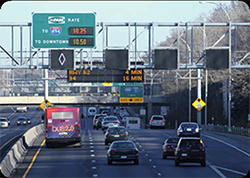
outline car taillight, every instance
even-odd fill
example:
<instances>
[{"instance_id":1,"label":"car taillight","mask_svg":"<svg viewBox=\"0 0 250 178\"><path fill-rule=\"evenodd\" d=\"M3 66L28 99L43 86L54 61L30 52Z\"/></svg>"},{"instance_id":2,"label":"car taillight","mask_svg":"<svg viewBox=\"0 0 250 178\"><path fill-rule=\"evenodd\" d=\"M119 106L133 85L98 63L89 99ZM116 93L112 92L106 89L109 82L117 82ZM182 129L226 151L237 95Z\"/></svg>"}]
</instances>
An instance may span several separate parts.
<instances>
[{"instance_id":1,"label":"car taillight","mask_svg":"<svg viewBox=\"0 0 250 178\"><path fill-rule=\"evenodd\" d=\"M94 119L94 122L98 121L96 120L98 119Z\"/></svg>"},{"instance_id":2,"label":"car taillight","mask_svg":"<svg viewBox=\"0 0 250 178\"><path fill-rule=\"evenodd\" d=\"M165 146L168 148L172 148L174 146L170 145Z\"/></svg>"},{"instance_id":3,"label":"car taillight","mask_svg":"<svg viewBox=\"0 0 250 178\"><path fill-rule=\"evenodd\" d=\"M183 130L181 129L179 129L179 132L183 132Z\"/></svg>"},{"instance_id":4,"label":"car taillight","mask_svg":"<svg viewBox=\"0 0 250 178\"><path fill-rule=\"evenodd\" d=\"M51 127L51 125L49 124L47 124L47 128Z\"/></svg>"},{"instance_id":5,"label":"car taillight","mask_svg":"<svg viewBox=\"0 0 250 178\"><path fill-rule=\"evenodd\" d=\"M133 154L137 154L139 152L135 150L132 150L131 153Z\"/></svg>"},{"instance_id":6,"label":"car taillight","mask_svg":"<svg viewBox=\"0 0 250 178\"><path fill-rule=\"evenodd\" d=\"M127 134L121 134L121 136L127 136Z\"/></svg>"},{"instance_id":7,"label":"car taillight","mask_svg":"<svg viewBox=\"0 0 250 178\"><path fill-rule=\"evenodd\" d=\"M112 155L114 155L116 152L113 150L111 150L110 153Z\"/></svg>"},{"instance_id":8,"label":"car taillight","mask_svg":"<svg viewBox=\"0 0 250 178\"><path fill-rule=\"evenodd\" d=\"M195 132L199 132L199 128L197 128L196 127Z\"/></svg>"},{"instance_id":9,"label":"car taillight","mask_svg":"<svg viewBox=\"0 0 250 178\"><path fill-rule=\"evenodd\" d=\"M155 121L153 120L153 119L149 121L151 122Z\"/></svg>"},{"instance_id":10,"label":"car taillight","mask_svg":"<svg viewBox=\"0 0 250 178\"><path fill-rule=\"evenodd\" d=\"M113 122L114 124L118 124L118 122Z\"/></svg>"},{"instance_id":11,"label":"car taillight","mask_svg":"<svg viewBox=\"0 0 250 178\"><path fill-rule=\"evenodd\" d=\"M107 137L112 136L114 136L114 134L107 134Z\"/></svg>"},{"instance_id":12,"label":"car taillight","mask_svg":"<svg viewBox=\"0 0 250 178\"><path fill-rule=\"evenodd\" d=\"M160 121L164 123L165 123L165 120Z\"/></svg>"}]
</instances>

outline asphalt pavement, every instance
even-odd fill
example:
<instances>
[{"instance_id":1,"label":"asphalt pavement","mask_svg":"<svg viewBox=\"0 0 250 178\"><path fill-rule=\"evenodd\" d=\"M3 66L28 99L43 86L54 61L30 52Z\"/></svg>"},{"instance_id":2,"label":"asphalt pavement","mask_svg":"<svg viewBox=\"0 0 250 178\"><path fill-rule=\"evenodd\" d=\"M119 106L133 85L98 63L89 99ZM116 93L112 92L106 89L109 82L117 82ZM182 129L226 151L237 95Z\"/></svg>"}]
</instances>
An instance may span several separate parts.
<instances>
[{"instance_id":1,"label":"asphalt pavement","mask_svg":"<svg viewBox=\"0 0 250 178\"><path fill-rule=\"evenodd\" d=\"M250 148L249 150L250 142L249 137L245 137L233 135L208 132L202 132L201 138L207 147L206 152L207 160L207 166L203 167L196 163L184 163L177 167L174 164L174 158L162 159L162 144L166 138L176 136L176 130L160 129L149 129L131 130L130 135L130 140L134 141L140 150L139 165L135 165L131 162L120 163L116 162L112 165L108 165L106 152L108 147L104 145L104 133L100 130L93 130L92 122L92 118L86 117L86 108L80 108L85 116L81 121L82 141L82 147L60 148L45 148L45 145L40 146L45 136L38 137L39 142L34 147L25 161L18 171L15 177L21 177L30 163L33 155L35 155L35 150L41 149L26 177L31 178L45 177L50 178L58 177L63 178L86 177L99 177L106 178L111 177L115 178L134 177L148 178L159 177L231 177L242 177L247 174L250 168Z\"/></svg>"}]
</instances>

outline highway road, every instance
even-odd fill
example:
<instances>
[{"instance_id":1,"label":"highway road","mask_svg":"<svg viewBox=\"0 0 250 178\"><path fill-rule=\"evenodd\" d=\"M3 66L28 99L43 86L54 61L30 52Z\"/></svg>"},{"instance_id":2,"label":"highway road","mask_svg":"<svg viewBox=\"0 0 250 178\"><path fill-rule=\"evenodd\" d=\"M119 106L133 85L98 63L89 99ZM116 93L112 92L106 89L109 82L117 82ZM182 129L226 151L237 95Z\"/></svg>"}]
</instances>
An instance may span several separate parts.
<instances>
[{"instance_id":1,"label":"highway road","mask_svg":"<svg viewBox=\"0 0 250 178\"><path fill-rule=\"evenodd\" d=\"M0 108L0 116L8 117L10 120L10 124L8 128L0 128L0 148L8 141L12 139L14 137L22 133L30 128L35 125L39 124L41 116L44 112L40 110L36 110L36 108L29 108L27 114L26 112L22 113L14 112L14 109L8 108ZM31 124L27 124L26 126L21 125L19 126L18 127L16 123L19 117L20 117L23 116L30 117L31 121Z\"/></svg>"},{"instance_id":2,"label":"highway road","mask_svg":"<svg viewBox=\"0 0 250 178\"><path fill-rule=\"evenodd\" d=\"M44 135L38 138L35 146L31 149L22 165L17 170L15 177L23 177L26 171L26 178L37 178L44 177L51 178L58 177L63 178L86 177L100 177L104 178L113 177L113 178L136 177L146 178L157 177L219 177L223 178L228 177L242 177L247 174L250 168L250 142L249 137L240 136L221 133L215 133L203 131L201 137L205 145L207 145L206 153L207 157L207 166L203 167L195 163L187 163L181 164L178 168L174 164L174 159L170 158L166 160L162 160L162 144L166 138L176 136L176 130L151 129L131 130L130 135L130 139L136 143L140 151L139 165L135 165L131 163L115 163L112 165L108 165L106 156L107 148L104 144L104 133L100 130L93 130L92 123L92 118L81 119L82 128L82 142L83 146L80 148L45 148L45 145L39 147L44 139ZM82 108L82 110L86 117L86 108ZM30 163L33 158L36 158L31 166ZM32 157L37 153L37 149L39 151L36 157ZM29 165L31 168L27 170Z\"/></svg>"}]
</instances>

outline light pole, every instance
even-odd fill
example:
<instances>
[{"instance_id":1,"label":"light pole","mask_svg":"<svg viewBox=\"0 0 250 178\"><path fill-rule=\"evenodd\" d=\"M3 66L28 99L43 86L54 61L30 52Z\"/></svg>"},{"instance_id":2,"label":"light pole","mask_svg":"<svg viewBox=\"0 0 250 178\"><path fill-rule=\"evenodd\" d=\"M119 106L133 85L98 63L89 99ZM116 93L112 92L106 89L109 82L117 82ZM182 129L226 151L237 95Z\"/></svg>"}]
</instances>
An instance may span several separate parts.
<instances>
[{"instance_id":1,"label":"light pole","mask_svg":"<svg viewBox=\"0 0 250 178\"><path fill-rule=\"evenodd\" d=\"M219 4L215 2L203 1L199 1L200 4L208 3L217 5L218 6L224 11L227 16L228 20L231 21L231 19L229 15L229 14L224 7Z\"/></svg>"},{"instance_id":2,"label":"light pole","mask_svg":"<svg viewBox=\"0 0 250 178\"><path fill-rule=\"evenodd\" d=\"M228 55L230 56L229 59L229 70L228 87L228 132L231 132L231 84L232 86L231 80L232 78L231 73L232 75L231 68L231 48L229 51L230 54ZM205 1L206 2L199 1L200 4L208 3L216 5L220 7L225 13L229 21L229 27L230 25L229 34L229 42L231 45L231 19L228 12L227 11L224 7L217 3L213 2L209 2ZM214 46L217 44L216 42Z\"/></svg>"}]
</instances>

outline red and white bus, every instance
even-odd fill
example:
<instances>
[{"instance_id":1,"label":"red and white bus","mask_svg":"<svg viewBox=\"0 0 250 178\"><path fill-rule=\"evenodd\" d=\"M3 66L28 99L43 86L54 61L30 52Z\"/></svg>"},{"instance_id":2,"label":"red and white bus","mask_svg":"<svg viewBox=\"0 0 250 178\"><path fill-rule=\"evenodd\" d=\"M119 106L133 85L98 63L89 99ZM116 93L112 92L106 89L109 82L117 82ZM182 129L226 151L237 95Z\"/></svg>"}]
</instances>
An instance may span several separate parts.
<instances>
[{"instance_id":1,"label":"red and white bus","mask_svg":"<svg viewBox=\"0 0 250 178\"><path fill-rule=\"evenodd\" d=\"M75 107L65 107L63 108L50 108L46 109L45 113L46 123L46 131L45 135L46 143L46 147L50 147L55 144L65 145L64 144L70 145L74 144L74 146L81 146L81 134L80 113L80 109Z\"/></svg>"}]
</instances>

